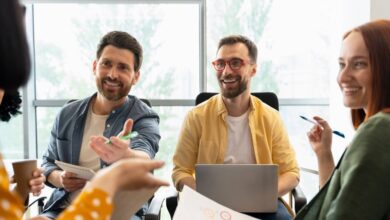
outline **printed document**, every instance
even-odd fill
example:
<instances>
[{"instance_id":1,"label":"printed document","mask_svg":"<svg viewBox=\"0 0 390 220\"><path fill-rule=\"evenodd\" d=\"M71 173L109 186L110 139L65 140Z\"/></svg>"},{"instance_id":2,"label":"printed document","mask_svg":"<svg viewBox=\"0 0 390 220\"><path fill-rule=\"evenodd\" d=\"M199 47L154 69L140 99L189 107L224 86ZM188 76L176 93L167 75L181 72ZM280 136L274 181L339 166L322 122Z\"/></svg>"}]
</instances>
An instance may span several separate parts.
<instances>
[{"instance_id":1,"label":"printed document","mask_svg":"<svg viewBox=\"0 0 390 220\"><path fill-rule=\"evenodd\" d=\"M184 185L183 191L180 193L178 205L174 215L173 220L197 220L202 219L207 220L211 219L216 220L256 220L258 219L240 213L221 205L214 201L204 196L190 188Z\"/></svg>"}]
</instances>

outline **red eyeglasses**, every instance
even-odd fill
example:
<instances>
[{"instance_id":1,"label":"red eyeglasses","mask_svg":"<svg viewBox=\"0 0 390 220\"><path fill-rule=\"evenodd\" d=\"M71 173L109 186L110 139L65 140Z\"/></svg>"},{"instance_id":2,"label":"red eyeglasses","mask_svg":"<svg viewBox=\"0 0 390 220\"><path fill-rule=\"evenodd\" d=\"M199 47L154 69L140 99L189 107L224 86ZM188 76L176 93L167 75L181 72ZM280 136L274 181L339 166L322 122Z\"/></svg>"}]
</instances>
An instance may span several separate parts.
<instances>
[{"instance_id":1,"label":"red eyeglasses","mask_svg":"<svg viewBox=\"0 0 390 220\"><path fill-rule=\"evenodd\" d=\"M220 71L219 72L224 70L226 66L227 63L231 69L234 70L238 70L243 66L246 64L250 64L250 62L248 61L243 60L239 58L233 58L231 59L226 61L222 59L218 59L212 62L212 64L216 71Z\"/></svg>"}]
</instances>

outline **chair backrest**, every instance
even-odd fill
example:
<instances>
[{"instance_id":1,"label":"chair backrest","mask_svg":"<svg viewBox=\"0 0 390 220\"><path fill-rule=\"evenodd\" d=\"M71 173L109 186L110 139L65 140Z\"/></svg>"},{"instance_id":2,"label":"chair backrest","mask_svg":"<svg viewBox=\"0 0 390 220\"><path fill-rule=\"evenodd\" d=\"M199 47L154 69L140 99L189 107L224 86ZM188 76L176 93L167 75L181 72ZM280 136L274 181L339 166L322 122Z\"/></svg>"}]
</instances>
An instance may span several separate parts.
<instances>
[{"instance_id":1,"label":"chair backrest","mask_svg":"<svg viewBox=\"0 0 390 220\"><path fill-rule=\"evenodd\" d=\"M78 100L79 99L70 99L65 103L67 104L71 103Z\"/></svg>"},{"instance_id":2,"label":"chair backrest","mask_svg":"<svg viewBox=\"0 0 390 220\"><path fill-rule=\"evenodd\" d=\"M263 102L267 104L273 108L277 110L279 110L279 105L278 98L275 93L269 92L257 92L253 93L250 93L260 99ZM218 93L206 92L202 92L196 97L195 104L197 105L207 100L211 97L217 94Z\"/></svg>"},{"instance_id":3,"label":"chair backrest","mask_svg":"<svg viewBox=\"0 0 390 220\"><path fill-rule=\"evenodd\" d=\"M148 99L142 98L140 98L140 100L150 107L152 107L151 103Z\"/></svg>"}]
</instances>

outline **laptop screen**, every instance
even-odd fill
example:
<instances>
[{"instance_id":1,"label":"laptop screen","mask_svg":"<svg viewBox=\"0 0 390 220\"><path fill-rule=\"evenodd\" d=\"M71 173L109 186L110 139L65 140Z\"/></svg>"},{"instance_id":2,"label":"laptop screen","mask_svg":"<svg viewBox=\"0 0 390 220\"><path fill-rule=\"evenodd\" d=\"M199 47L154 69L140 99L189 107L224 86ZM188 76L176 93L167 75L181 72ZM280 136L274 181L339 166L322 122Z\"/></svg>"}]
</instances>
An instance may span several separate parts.
<instances>
[{"instance_id":1,"label":"laptop screen","mask_svg":"<svg viewBox=\"0 0 390 220\"><path fill-rule=\"evenodd\" d=\"M277 191L278 181L278 165L270 164L197 164L195 167L196 187L197 191L207 197L215 201L236 211L243 212L255 212L259 213L266 212L275 212L277 208L277 203L278 195Z\"/></svg>"}]
</instances>

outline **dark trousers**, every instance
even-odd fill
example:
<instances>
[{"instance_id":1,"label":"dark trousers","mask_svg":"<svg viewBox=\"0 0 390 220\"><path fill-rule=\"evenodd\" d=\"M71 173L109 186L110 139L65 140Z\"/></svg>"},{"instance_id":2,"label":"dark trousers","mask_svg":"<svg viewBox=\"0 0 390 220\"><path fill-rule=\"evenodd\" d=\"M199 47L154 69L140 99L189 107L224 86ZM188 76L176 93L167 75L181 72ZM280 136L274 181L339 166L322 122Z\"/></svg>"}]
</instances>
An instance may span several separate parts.
<instances>
[{"instance_id":1,"label":"dark trousers","mask_svg":"<svg viewBox=\"0 0 390 220\"><path fill-rule=\"evenodd\" d=\"M278 207L276 212L274 213L243 213L245 214L253 217L258 218L262 220L291 220L293 219L291 215L283 203L279 199L278 203Z\"/></svg>"}]
</instances>

